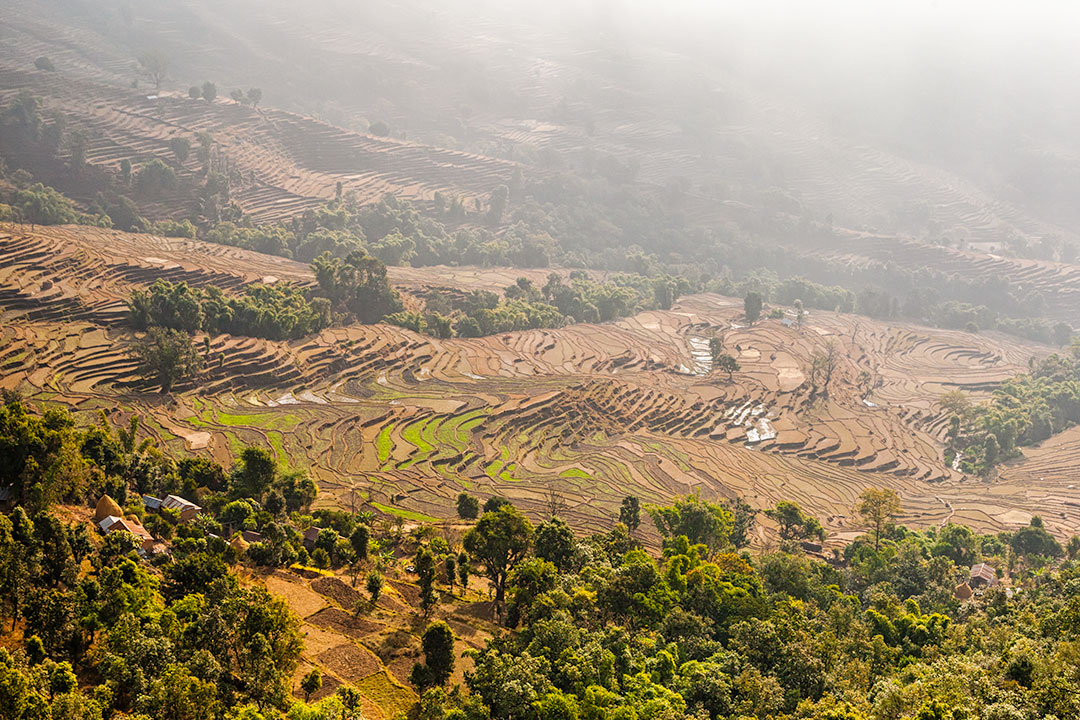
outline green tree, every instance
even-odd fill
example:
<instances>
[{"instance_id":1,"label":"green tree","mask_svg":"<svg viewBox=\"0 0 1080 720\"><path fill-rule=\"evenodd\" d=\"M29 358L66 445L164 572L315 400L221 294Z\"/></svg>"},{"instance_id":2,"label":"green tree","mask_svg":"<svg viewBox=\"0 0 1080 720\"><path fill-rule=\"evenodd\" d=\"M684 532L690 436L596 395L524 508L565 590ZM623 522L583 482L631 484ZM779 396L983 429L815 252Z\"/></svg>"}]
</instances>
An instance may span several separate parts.
<instances>
[{"instance_id":1,"label":"green tree","mask_svg":"<svg viewBox=\"0 0 1080 720\"><path fill-rule=\"evenodd\" d=\"M731 543L737 548L742 548L747 546L756 523L757 511L741 498L736 498L734 502L729 504L733 517L733 523L730 538Z\"/></svg>"},{"instance_id":2,"label":"green tree","mask_svg":"<svg viewBox=\"0 0 1080 720\"><path fill-rule=\"evenodd\" d=\"M371 604L374 606L378 601L382 593L384 585L384 580L382 575L377 571L372 571L367 577L365 587L371 599Z\"/></svg>"},{"instance_id":3,"label":"green tree","mask_svg":"<svg viewBox=\"0 0 1080 720\"><path fill-rule=\"evenodd\" d=\"M202 356L196 349L189 334L168 328L151 327L144 338L139 340L133 345L131 353L137 362L137 371L145 378L160 386L162 393L168 393L177 382L193 378L202 371L204 362Z\"/></svg>"},{"instance_id":4,"label":"green tree","mask_svg":"<svg viewBox=\"0 0 1080 720\"><path fill-rule=\"evenodd\" d=\"M247 446L241 451L239 462L232 468L230 480L230 494L236 498L252 498L258 501L273 486L278 475L277 462L266 448L255 446Z\"/></svg>"},{"instance_id":5,"label":"green tree","mask_svg":"<svg viewBox=\"0 0 1080 720\"><path fill-rule=\"evenodd\" d=\"M262 90L259 88L252 88L247 91L247 96L253 107L257 107L261 101L263 96Z\"/></svg>"},{"instance_id":6,"label":"green tree","mask_svg":"<svg viewBox=\"0 0 1080 720\"><path fill-rule=\"evenodd\" d=\"M310 697L321 689L323 682L322 674L320 668L314 668L304 676L301 681L301 688L305 694L305 702L310 701Z\"/></svg>"},{"instance_id":7,"label":"green tree","mask_svg":"<svg viewBox=\"0 0 1080 720\"><path fill-rule=\"evenodd\" d=\"M458 579L464 593L467 593L468 587L468 582L471 572L471 559L467 552L463 551L458 554L457 563L457 569Z\"/></svg>"},{"instance_id":8,"label":"green tree","mask_svg":"<svg viewBox=\"0 0 1080 720\"><path fill-rule=\"evenodd\" d=\"M732 355L725 353L715 360L715 365L716 369L727 373L729 382L733 379L733 374L741 369L740 365Z\"/></svg>"},{"instance_id":9,"label":"green tree","mask_svg":"<svg viewBox=\"0 0 1080 720\"><path fill-rule=\"evenodd\" d=\"M350 536L350 543L356 555L358 560L366 560L369 552L370 534L370 529L365 525L360 524L356 527Z\"/></svg>"},{"instance_id":10,"label":"green tree","mask_svg":"<svg viewBox=\"0 0 1080 720\"><path fill-rule=\"evenodd\" d=\"M860 494L855 509L867 525L873 529L875 551L880 549L880 542L884 532L891 523L893 517L901 511L901 504L898 496L893 490L885 488L867 488Z\"/></svg>"},{"instance_id":11,"label":"green tree","mask_svg":"<svg viewBox=\"0 0 1080 720\"><path fill-rule=\"evenodd\" d=\"M457 580L456 574L457 566L456 556L452 553L446 556L443 562L444 566L444 570L450 590L451 595L453 595L454 586Z\"/></svg>"},{"instance_id":12,"label":"green tree","mask_svg":"<svg viewBox=\"0 0 1080 720\"><path fill-rule=\"evenodd\" d=\"M825 531L816 518L803 512L797 503L790 501L781 501L776 507L765 511L765 515L776 521L780 527L780 535L783 540L801 540L807 538L815 538L822 542L825 538Z\"/></svg>"},{"instance_id":13,"label":"green tree","mask_svg":"<svg viewBox=\"0 0 1080 720\"><path fill-rule=\"evenodd\" d=\"M830 340L826 343L824 351L819 351L812 353L809 374L812 396L821 393L827 397L830 383L837 366L839 358L839 353L835 341Z\"/></svg>"},{"instance_id":14,"label":"green tree","mask_svg":"<svg viewBox=\"0 0 1080 720\"><path fill-rule=\"evenodd\" d=\"M169 61L166 55L158 50L149 50L139 54L137 61L139 71L148 81L154 85L155 92L159 92L162 84L167 75L169 65Z\"/></svg>"},{"instance_id":15,"label":"green tree","mask_svg":"<svg viewBox=\"0 0 1080 720\"><path fill-rule=\"evenodd\" d=\"M756 322L760 317L763 306L763 299L759 293L751 291L747 293L744 299L744 311L747 321L752 324Z\"/></svg>"},{"instance_id":16,"label":"green tree","mask_svg":"<svg viewBox=\"0 0 1080 720\"><path fill-rule=\"evenodd\" d=\"M479 500L465 491L461 491L457 497L457 511L458 515L461 519L470 520L475 519L479 516L480 506Z\"/></svg>"},{"instance_id":17,"label":"green tree","mask_svg":"<svg viewBox=\"0 0 1080 720\"><path fill-rule=\"evenodd\" d=\"M657 527L666 538L674 539L685 535L691 544L703 544L713 551L721 549L728 543L734 519L732 513L722 505L702 500L697 494L678 498L669 506L650 506L646 508Z\"/></svg>"},{"instance_id":18,"label":"green tree","mask_svg":"<svg viewBox=\"0 0 1080 720\"><path fill-rule=\"evenodd\" d=\"M211 103L216 99L217 93L216 85L213 82L207 81L203 83L201 90L201 95L204 100Z\"/></svg>"},{"instance_id":19,"label":"green tree","mask_svg":"<svg viewBox=\"0 0 1080 720\"><path fill-rule=\"evenodd\" d=\"M725 344L722 338L718 337L713 337L709 339L710 354L714 363L718 362L721 355L725 354Z\"/></svg>"},{"instance_id":20,"label":"green tree","mask_svg":"<svg viewBox=\"0 0 1080 720\"><path fill-rule=\"evenodd\" d=\"M175 136L169 140L169 146L177 160L178 164L183 164L189 157L192 146L190 141L187 137L181 136Z\"/></svg>"},{"instance_id":21,"label":"green tree","mask_svg":"<svg viewBox=\"0 0 1080 720\"><path fill-rule=\"evenodd\" d=\"M471 557L482 564L486 575L494 587L496 602L504 602L507 576L526 555L530 549L533 532L533 526L525 516L511 504L506 504L493 511L485 512L478 522L464 537L464 545Z\"/></svg>"},{"instance_id":22,"label":"green tree","mask_svg":"<svg viewBox=\"0 0 1080 720\"><path fill-rule=\"evenodd\" d=\"M454 667L454 635L449 626L443 621L436 621L428 625L421 638L424 655L424 664L415 663L409 679L420 689L436 686L443 686L448 682Z\"/></svg>"},{"instance_id":23,"label":"green tree","mask_svg":"<svg viewBox=\"0 0 1080 720\"><path fill-rule=\"evenodd\" d=\"M418 583L420 590L420 604L422 613L425 617L430 615L438 600L438 596L434 586L436 570L436 563L433 552L428 547L422 547L418 552L414 561L416 572L418 576Z\"/></svg>"},{"instance_id":24,"label":"green tree","mask_svg":"<svg viewBox=\"0 0 1080 720\"><path fill-rule=\"evenodd\" d=\"M572 529L560 518L554 517L549 521L545 521L536 527L534 544L536 556L552 563L561 571L569 570L574 566L576 544Z\"/></svg>"},{"instance_id":25,"label":"green tree","mask_svg":"<svg viewBox=\"0 0 1080 720\"><path fill-rule=\"evenodd\" d=\"M641 520L640 513L640 502L638 497L631 495L623 498L620 508L619 517L619 522L623 523L631 532L635 531L640 525Z\"/></svg>"}]
</instances>

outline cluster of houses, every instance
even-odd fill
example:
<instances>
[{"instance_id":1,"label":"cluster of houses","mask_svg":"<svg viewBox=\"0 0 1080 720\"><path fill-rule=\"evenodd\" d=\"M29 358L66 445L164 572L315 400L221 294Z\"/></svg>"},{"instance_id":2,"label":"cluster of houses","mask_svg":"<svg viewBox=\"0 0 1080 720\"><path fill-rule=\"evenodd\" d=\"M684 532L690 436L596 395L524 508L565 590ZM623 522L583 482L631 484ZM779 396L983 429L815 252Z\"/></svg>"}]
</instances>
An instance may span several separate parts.
<instances>
[{"instance_id":1,"label":"cluster of houses","mask_svg":"<svg viewBox=\"0 0 1080 720\"><path fill-rule=\"evenodd\" d=\"M119 505L109 495L103 495L97 503L94 521L103 534L107 535L117 532L127 532L134 536L140 543L139 553L145 557L167 552L168 548L166 544L154 538L137 519L131 517L125 518ZM201 507L179 496L169 495L162 499L144 495L142 501L147 510L157 512L164 510L172 510L178 512L180 522L189 522L195 519L201 511Z\"/></svg>"},{"instance_id":2,"label":"cluster of houses","mask_svg":"<svg viewBox=\"0 0 1080 720\"><path fill-rule=\"evenodd\" d=\"M155 538L134 516L124 517L122 508L109 495L102 495L96 506L94 522L105 536L116 532L128 532L140 542L139 552L144 558L168 552L168 546L163 542ZM185 523L193 521L203 511L200 506L182 497L170 494L161 499L147 495L142 496L143 505L149 511L159 513L164 510L176 511L180 522ZM230 544L239 551L246 550L249 545L263 541L262 535L255 531L225 526L225 537L232 537ZM313 550L320 528L312 527L303 532L303 541L308 550Z\"/></svg>"}]
</instances>

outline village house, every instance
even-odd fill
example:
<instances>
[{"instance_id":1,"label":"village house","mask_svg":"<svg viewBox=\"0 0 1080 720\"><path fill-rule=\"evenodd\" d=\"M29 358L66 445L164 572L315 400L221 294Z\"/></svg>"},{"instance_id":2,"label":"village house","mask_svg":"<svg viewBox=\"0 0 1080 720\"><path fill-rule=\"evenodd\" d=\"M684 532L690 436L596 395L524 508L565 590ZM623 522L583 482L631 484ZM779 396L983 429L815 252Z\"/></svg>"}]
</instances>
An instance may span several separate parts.
<instances>
[{"instance_id":1,"label":"village house","mask_svg":"<svg viewBox=\"0 0 1080 720\"><path fill-rule=\"evenodd\" d=\"M109 496L105 494L97 503L94 521L105 536L120 531L125 531L133 535L140 544L139 553L145 555L158 554L167 550L167 546L162 542L156 539L136 520L124 518L121 507Z\"/></svg>"},{"instance_id":2,"label":"village house","mask_svg":"<svg viewBox=\"0 0 1080 720\"><path fill-rule=\"evenodd\" d=\"M984 589L996 586L998 583L998 578L994 567L985 563L979 563L971 567L969 576L968 585L974 590Z\"/></svg>"},{"instance_id":3,"label":"village house","mask_svg":"<svg viewBox=\"0 0 1080 720\"><path fill-rule=\"evenodd\" d=\"M142 496L143 505L149 510L159 512L164 509L174 510L179 513L179 518L181 522L189 522L197 517L203 508L181 497L169 494L164 499L160 499L147 495Z\"/></svg>"}]
</instances>

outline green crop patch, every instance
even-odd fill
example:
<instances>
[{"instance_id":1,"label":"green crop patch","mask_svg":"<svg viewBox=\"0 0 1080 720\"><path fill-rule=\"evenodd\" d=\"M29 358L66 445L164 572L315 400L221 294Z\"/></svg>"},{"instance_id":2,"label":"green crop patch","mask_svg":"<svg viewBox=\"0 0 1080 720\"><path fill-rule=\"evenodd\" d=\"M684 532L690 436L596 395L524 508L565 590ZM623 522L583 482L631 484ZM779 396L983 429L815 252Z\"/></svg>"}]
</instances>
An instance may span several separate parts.
<instances>
[{"instance_id":1,"label":"green crop patch","mask_svg":"<svg viewBox=\"0 0 1080 720\"><path fill-rule=\"evenodd\" d=\"M397 516L407 520L428 523L440 523L440 519L418 512L396 507L389 506L376 502L370 504L385 514Z\"/></svg>"}]
</instances>

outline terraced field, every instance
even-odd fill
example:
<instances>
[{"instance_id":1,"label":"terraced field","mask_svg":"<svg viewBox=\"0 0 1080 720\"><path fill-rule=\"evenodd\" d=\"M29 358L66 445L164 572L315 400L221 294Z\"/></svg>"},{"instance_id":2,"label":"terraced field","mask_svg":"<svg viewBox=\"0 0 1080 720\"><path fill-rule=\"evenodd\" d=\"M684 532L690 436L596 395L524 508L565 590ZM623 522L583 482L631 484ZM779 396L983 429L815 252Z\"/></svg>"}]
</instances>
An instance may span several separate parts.
<instances>
[{"instance_id":1,"label":"terraced field","mask_svg":"<svg viewBox=\"0 0 1080 720\"><path fill-rule=\"evenodd\" d=\"M323 672L323 687L311 698L316 699L333 694L340 685L348 684L358 689L362 696L364 717L374 720L388 720L410 709L418 698L408 678L413 665L421 656L419 636L427 622L415 611L420 589L408 581L390 578L377 604L372 606L366 594L354 588L348 578L315 571L294 571L278 570L270 573L253 573L245 580L262 585L285 601L301 621L305 648L293 680L294 694L301 698L300 679L316 665ZM433 615L453 626L456 640L455 657L469 649L480 649L499 629L492 619L492 604L480 600L475 588L463 592L459 585L455 594L444 593ZM457 660L454 678L462 682L464 672L472 667L470 658Z\"/></svg>"},{"instance_id":2,"label":"terraced field","mask_svg":"<svg viewBox=\"0 0 1080 720\"><path fill-rule=\"evenodd\" d=\"M960 388L978 397L1049 350L1005 338L880 323L858 316L814 312L800 329L771 319L743 327L741 302L709 294L684 298L669 312L645 312L619 322L441 341L386 325L335 327L302 341L280 342L225 336L209 338L214 357L202 379L167 398L143 391L124 352L133 335L122 324L122 299L131 288L161 277L234 287L254 281L312 282L305 266L273 257L191 241L81 228L15 229L0 237L0 385L86 410L139 411L162 443L226 459L245 443L262 443L287 462L308 466L324 490L320 503L345 504L355 490L374 508L409 519L451 517L456 493L504 494L539 516L557 495L580 530L604 527L627 492L655 502L697 489L709 497L743 496L760 508L793 497L823 518L837 539L855 529L848 515L855 496L868 485L892 486L902 495L909 523L926 526L959 514L979 527L1005 527L1050 505L1061 512L1050 524L1064 533L1080 528L1080 507L1065 504L1067 475L1045 472L1036 483L1018 469L993 486L961 475L942 463L943 420L934 402L942 392ZM499 269L393 269L392 278L407 292L426 286L491 289L510 284L519 272ZM811 354L834 341L841 355L828 397L811 401L805 377ZM712 371L706 343L718 335L743 366L732 381ZM863 371L873 379L868 397L856 386ZM1033 450L1028 465L1038 469L1042 451Z\"/></svg>"},{"instance_id":3,"label":"terraced field","mask_svg":"<svg viewBox=\"0 0 1080 720\"><path fill-rule=\"evenodd\" d=\"M168 141L182 136L198 147L197 135L207 132L213 139L215 155L240 181L231 194L243 211L258 223L293 217L333 197L338 183L367 203L389 194L413 200L430 200L437 191L466 200L488 195L495 186L510 179L514 165L507 161L345 130L302 116L274 109L256 109L226 99L210 103L175 93L151 96L88 80L22 70L0 61L0 105L5 105L24 88L43 98L50 111L62 112L71 131L82 130L88 140L87 163L117 173L122 159L144 162L156 157L175 165ZM184 210L181 196L159 198L163 210ZM180 171L197 171L200 163L192 154Z\"/></svg>"}]
</instances>

